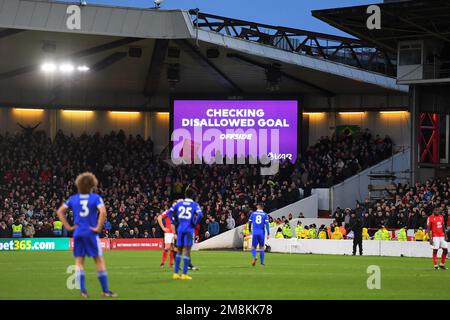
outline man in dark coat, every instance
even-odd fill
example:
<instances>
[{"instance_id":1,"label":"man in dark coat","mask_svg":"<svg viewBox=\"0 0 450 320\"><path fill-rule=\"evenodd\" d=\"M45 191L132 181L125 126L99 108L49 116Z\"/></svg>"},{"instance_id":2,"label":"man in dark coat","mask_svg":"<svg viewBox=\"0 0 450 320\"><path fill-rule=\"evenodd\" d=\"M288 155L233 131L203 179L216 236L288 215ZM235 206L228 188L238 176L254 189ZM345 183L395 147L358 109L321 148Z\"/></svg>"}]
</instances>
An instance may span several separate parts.
<instances>
[{"instance_id":1,"label":"man in dark coat","mask_svg":"<svg viewBox=\"0 0 450 320\"><path fill-rule=\"evenodd\" d=\"M353 231L354 235L353 244L353 255L356 255L356 250L358 246L359 248L359 254L363 256L362 239L362 224L361 219L357 218L355 213L353 212L351 216L351 221L350 230Z\"/></svg>"}]
</instances>

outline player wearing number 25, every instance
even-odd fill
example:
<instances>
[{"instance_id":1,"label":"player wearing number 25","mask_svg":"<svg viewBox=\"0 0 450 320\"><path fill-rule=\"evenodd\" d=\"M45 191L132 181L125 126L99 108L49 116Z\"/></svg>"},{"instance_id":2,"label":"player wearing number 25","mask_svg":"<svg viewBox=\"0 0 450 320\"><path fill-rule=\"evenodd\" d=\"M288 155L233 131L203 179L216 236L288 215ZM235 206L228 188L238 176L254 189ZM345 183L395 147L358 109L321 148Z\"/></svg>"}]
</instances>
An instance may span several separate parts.
<instances>
[{"instance_id":1,"label":"player wearing number 25","mask_svg":"<svg viewBox=\"0 0 450 320\"><path fill-rule=\"evenodd\" d=\"M97 179L92 173L86 172L77 177L75 183L79 193L70 197L59 209L57 213L59 219L68 231L73 231L74 247L73 253L75 258L77 282L80 286L81 296L87 298L87 290L85 285L84 262L85 256L93 257L97 267L98 274L98 278L102 288L102 294L106 297L112 297L117 296L109 290L106 270L99 234L102 230L106 217L106 211L104 203L101 197L92 191L97 187L98 183ZM66 219L66 213L67 209L72 209L74 218L74 226L71 226Z\"/></svg>"},{"instance_id":2,"label":"player wearing number 25","mask_svg":"<svg viewBox=\"0 0 450 320\"><path fill-rule=\"evenodd\" d=\"M189 280L193 279L187 274L190 263L190 254L193 243L194 233L195 228L202 217L202 212L199 205L193 199L195 195L193 190L188 187L185 192L185 199L176 203L168 211L168 215L174 224L177 235L176 241L177 249L177 253L175 257L175 261L173 279ZM181 260L181 253L183 256L183 265L182 276L179 275Z\"/></svg>"}]
</instances>

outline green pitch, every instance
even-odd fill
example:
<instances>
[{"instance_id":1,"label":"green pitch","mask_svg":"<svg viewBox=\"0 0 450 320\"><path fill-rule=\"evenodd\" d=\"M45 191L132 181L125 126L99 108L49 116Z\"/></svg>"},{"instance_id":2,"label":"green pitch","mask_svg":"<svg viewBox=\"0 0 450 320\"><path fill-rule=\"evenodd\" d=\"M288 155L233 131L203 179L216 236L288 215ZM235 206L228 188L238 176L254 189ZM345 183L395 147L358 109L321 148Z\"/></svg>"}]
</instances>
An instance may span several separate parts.
<instances>
[{"instance_id":1,"label":"green pitch","mask_svg":"<svg viewBox=\"0 0 450 320\"><path fill-rule=\"evenodd\" d=\"M110 251L105 253L111 289L120 295L119 299L261 299L269 300L283 299L450 299L450 271L433 271L431 259L409 258L365 257L288 254L266 254L266 267L250 266L250 253L236 252L193 252L193 262L201 270L190 272L194 279L190 281L171 280L172 270L168 268L161 269L159 265L161 255L160 251ZM66 272L68 266L74 263L70 252L0 252L0 299L79 299L78 290L67 290L66 281L69 276ZM87 260L86 281L91 300L101 297L93 261ZM370 264L381 267L381 290L368 290L367 285L367 268Z\"/></svg>"}]
</instances>

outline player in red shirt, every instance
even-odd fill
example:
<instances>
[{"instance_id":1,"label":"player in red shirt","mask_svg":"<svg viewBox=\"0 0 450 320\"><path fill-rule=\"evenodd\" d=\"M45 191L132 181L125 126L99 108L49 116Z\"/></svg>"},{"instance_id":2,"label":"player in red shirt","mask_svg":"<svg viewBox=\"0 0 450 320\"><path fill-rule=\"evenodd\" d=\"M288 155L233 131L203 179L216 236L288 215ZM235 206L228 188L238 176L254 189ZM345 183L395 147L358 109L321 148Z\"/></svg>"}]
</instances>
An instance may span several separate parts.
<instances>
[{"instance_id":1,"label":"player in red shirt","mask_svg":"<svg viewBox=\"0 0 450 320\"><path fill-rule=\"evenodd\" d=\"M175 228L172 223L171 219L167 216L168 209L164 213L160 214L157 218L158 223L164 232L164 246L162 256L161 267L164 267L166 260L168 254L170 253L169 260L169 264L171 268L173 266L174 254L174 244L175 236L174 232Z\"/></svg>"},{"instance_id":2,"label":"player in red shirt","mask_svg":"<svg viewBox=\"0 0 450 320\"><path fill-rule=\"evenodd\" d=\"M445 263L446 257L448 253L448 245L446 237L444 218L439 209L437 207L433 212L433 214L428 218L427 227L427 232L430 239L430 244L432 245L433 253L433 258L434 266L435 270L441 269L446 270ZM438 266L438 259L437 255L440 248L443 250L440 263Z\"/></svg>"}]
</instances>

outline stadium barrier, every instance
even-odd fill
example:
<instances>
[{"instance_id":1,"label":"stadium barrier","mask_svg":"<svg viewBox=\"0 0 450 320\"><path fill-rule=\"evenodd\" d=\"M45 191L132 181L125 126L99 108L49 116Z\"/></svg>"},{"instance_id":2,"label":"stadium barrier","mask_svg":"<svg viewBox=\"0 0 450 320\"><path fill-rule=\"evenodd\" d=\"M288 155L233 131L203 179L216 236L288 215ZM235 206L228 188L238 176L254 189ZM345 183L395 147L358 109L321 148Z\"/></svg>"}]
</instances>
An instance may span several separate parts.
<instances>
[{"instance_id":1,"label":"stadium barrier","mask_svg":"<svg viewBox=\"0 0 450 320\"><path fill-rule=\"evenodd\" d=\"M103 250L111 250L111 239L100 238L100 242ZM73 238L69 238L70 250L73 250L74 244Z\"/></svg>"},{"instance_id":2,"label":"stadium barrier","mask_svg":"<svg viewBox=\"0 0 450 320\"><path fill-rule=\"evenodd\" d=\"M284 253L322 254L339 255L351 255L353 250L353 241L349 240L324 240L312 239L308 240L296 239L276 239L270 238L268 244L271 248L271 252ZM431 255L431 245L427 242L399 241L367 240L363 240L363 252L366 256L415 257L424 257L429 258Z\"/></svg>"},{"instance_id":3,"label":"stadium barrier","mask_svg":"<svg viewBox=\"0 0 450 320\"><path fill-rule=\"evenodd\" d=\"M0 251L66 251L73 250L73 238L19 238L17 239L11 238L0 239ZM104 238L100 240L103 250L161 250L163 247L163 238L139 239L106 239Z\"/></svg>"},{"instance_id":4,"label":"stadium barrier","mask_svg":"<svg viewBox=\"0 0 450 320\"><path fill-rule=\"evenodd\" d=\"M163 247L163 238L151 238L149 239L114 239L110 240L111 244L111 249L114 250L161 250Z\"/></svg>"},{"instance_id":5,"label":"stadium barrier","mask_svg":"<svg viewBox=\"0 0 450 320\"><path fill-rule=\"evenodd\" d=\"M18 239L10 238L5 239L0 239L0 251L59 251L70 250L70 243L69 238L16 238Z\"/></svg>"},{"instance_id":6,"label":"stadium barrier","mask_svg":"<svg viewBox=\"0 0 450 320\"><path fill-rule=\"evenodd\" d=\"M243 248L243 237L242 233L243 229L243 225L242 225L194 245L193 250L225 249ZM287 217L291 212L294 216L302 212L305 217L317 217L317 212L318 199L316 195L314 195L298 201L281 209L271 212L270 216L275 219L279 217L285 216Z\"/></svg>"}]
</instances>

